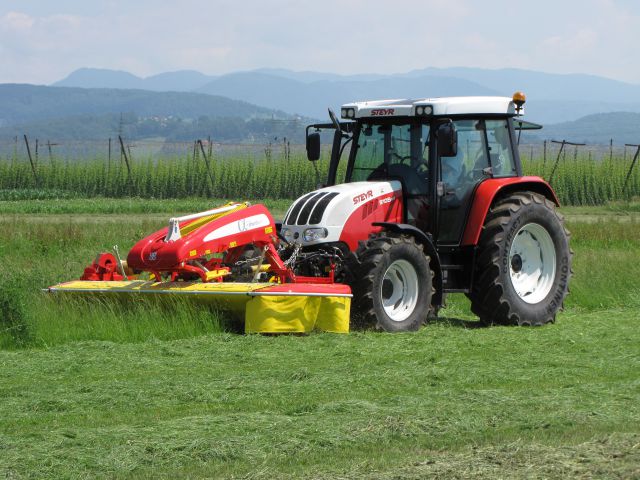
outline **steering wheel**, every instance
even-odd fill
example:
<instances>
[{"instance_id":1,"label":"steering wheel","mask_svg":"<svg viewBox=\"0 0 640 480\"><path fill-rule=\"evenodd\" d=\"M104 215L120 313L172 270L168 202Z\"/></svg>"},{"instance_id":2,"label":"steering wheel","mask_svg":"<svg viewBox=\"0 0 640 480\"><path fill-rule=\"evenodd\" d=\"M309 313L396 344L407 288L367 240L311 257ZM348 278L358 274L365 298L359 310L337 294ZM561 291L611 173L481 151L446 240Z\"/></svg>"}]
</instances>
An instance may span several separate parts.
<instances>
[{"instance_id":1,"label":"steering wheel","mask_svg":"<svg viewBox=\"0 0 640 480\"><path fill-rule=\"evenodd\" d=\"M399 164L404 164L406 160L411 160L411 155L403 156L394 151L391 152L391 153L393 157L398 159L400 160Z\"/></svg>"}]
</instances>

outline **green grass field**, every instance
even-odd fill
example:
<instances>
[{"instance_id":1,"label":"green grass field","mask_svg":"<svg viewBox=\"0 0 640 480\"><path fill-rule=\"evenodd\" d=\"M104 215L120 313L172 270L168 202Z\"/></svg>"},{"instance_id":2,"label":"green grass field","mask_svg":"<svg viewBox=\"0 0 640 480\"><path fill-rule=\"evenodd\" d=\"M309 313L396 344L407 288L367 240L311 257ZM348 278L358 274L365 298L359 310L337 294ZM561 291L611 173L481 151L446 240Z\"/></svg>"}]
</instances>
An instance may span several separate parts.
<instances>
[{"instance_id":1,"label":"green grass field","mask_svg":"<svg viewBox=\"0 0 640 480\"><path fill-rule=\"evenodd\" d=\"M167 203L150 200L148 206L122 211L128 200L86 202L71 198L49 211L34 209L34 202L0 202L0 308L0 475L9 478L301 478L639 478L640 472L640 221L638 204L615 204L594 209L564 208L572 235L575 273L565 311L555 324L541 328L479 327L463 296L452 296L441 317L415 334L392 335L367 331L347 335L317 334L306 336L243 336L223 314L185 304L56 302L38 290L61 280L77 278L96 253L117 243L125 252L138 238L165 224L169 214L202 209L196 200ZM269 206L282 215L287 201Z\"/></svg>"}]
</instances>

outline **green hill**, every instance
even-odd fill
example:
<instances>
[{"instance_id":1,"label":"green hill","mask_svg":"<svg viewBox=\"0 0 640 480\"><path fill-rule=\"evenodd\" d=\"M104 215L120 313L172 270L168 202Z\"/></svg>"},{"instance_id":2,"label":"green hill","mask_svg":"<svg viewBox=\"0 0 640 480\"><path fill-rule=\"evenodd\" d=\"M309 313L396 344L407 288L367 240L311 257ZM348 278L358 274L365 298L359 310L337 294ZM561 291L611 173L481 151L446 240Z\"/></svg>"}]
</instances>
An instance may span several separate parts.
<instances>
[{"instance_id":1,"label":"green hill","mask_svg":"<svg viewBox=\"0 0 640 480\"><path fill-rule=\"evenodd\" d=\"M92 89L6 84L0 86L0 139L7 139L26 134L32 138L58 140L92 140L113 137L120 133L130 139L161 137L171 140L190 140L212 136L219 141L247 141L268 139L274 137L302 138L304 125L294 117L282 112L219 96L184 92L154 92L150 91L96 88Z\"/></svg>"},{"instance_id":2,"label":"green hill","mask_svg":"<svg viewBox=\"0 0 640 480\"><path fill-rule=\"evenodd\" d=\"M175 116L183 118L197 118L201 116L216 117L265 118L289 118L290 116L282 112L219 96L185 92L156 92L141 90L126 90L120 89L51 87L20 84L0 84L0 125L4 126L20 124L48 119L84 115L120 114L122 112L133 112L139 116Z\"/></svg>"}]
</instances>

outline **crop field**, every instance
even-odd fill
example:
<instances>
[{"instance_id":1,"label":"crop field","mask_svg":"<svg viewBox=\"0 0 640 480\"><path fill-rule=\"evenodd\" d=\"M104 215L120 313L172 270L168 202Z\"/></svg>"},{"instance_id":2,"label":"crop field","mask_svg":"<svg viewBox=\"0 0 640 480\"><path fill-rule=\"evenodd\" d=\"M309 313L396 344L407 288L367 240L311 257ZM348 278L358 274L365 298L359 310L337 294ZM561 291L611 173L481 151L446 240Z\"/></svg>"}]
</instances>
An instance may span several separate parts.
<instances>
[{"instance_id":1,"label":"crop field","mask_svg":"<svg viewBox=\"0 0 640 480\"><path fill-rule=\"evenodd\" d=\"M0 200L11 200L63 198L91 198L95 197L126 198L134 196L150 199L183 199L193 197L235 198L241 192L244 199L265 198L275 199L294 198L314 189L320 179L326 179L327 157L316 163L318 173L302 153L296 150L285 155L273 153L263 155L239 156L218 159L200 156L121 161L109 161L98 157L82 161L64 161L60 159L31 164L27 158L0 158ZM550 180L563 205L601 205L613 201L627 201L640 195L640 164L631 169L632 160L618 157L598 158L575 156L575 158L561 159L555 167L555 158L545 162L543 158L535 158L524 162L525 173L537 175ZM337 175L344 175L344 167Z\"/></svg>"},{"instance_id":2,"label":"crop field","mask_svg":"<svg viewBox=\"0 0 640 480\"><path fill-rule=\"evenodd\" d=\"M190 198L158 199L51 198L26 190L0 202L0 309L0 475L9 478L301 478L640 478L640 204L637 200L596 207L567 207L562 210L572 233L575 272L565 310L555 324L540 328L481 327L470 313L465 296L453 295L439 317L415 334L387 334L361 330L348 335L262 336L237 334L241 327L221 313L186 303L60 301L39 292L40 288L78 276L97 253L118 244L123 252L144 235L166 224L168 216L208 208L220 201ZM266 201L278 218L288 206L288 201Z\"/></svg>"}]
</instances>

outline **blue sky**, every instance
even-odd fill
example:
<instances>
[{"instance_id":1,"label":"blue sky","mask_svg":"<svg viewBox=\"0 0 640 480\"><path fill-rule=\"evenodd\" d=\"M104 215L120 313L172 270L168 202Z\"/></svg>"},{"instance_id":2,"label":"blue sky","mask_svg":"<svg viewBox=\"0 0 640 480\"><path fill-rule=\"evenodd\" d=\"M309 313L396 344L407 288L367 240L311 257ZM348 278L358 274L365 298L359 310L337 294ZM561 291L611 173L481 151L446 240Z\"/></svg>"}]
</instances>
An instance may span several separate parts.
<instances>
[{"instance_id":1,"label":"blue sky","mask_svg":"<svg viewBox=\"0 0 640 480\"><path fill-rule=\"evenodd\" d=\"M52 83L81 66L126 70L141 76L183 69L194 69L210 74L269 67L344 73L394 73L432 66L438 67L461 66L493 68L513 67L560 73L589 73L640 84L640 63L636 52L640 41L640 2L636 0L531 1L475 0L325 0L313 2L297 0L243 0L238 2L210 0L182 0L178 2L162 2L147 0L0 0L0 82Z\"/></svg>"}]
</instances>

